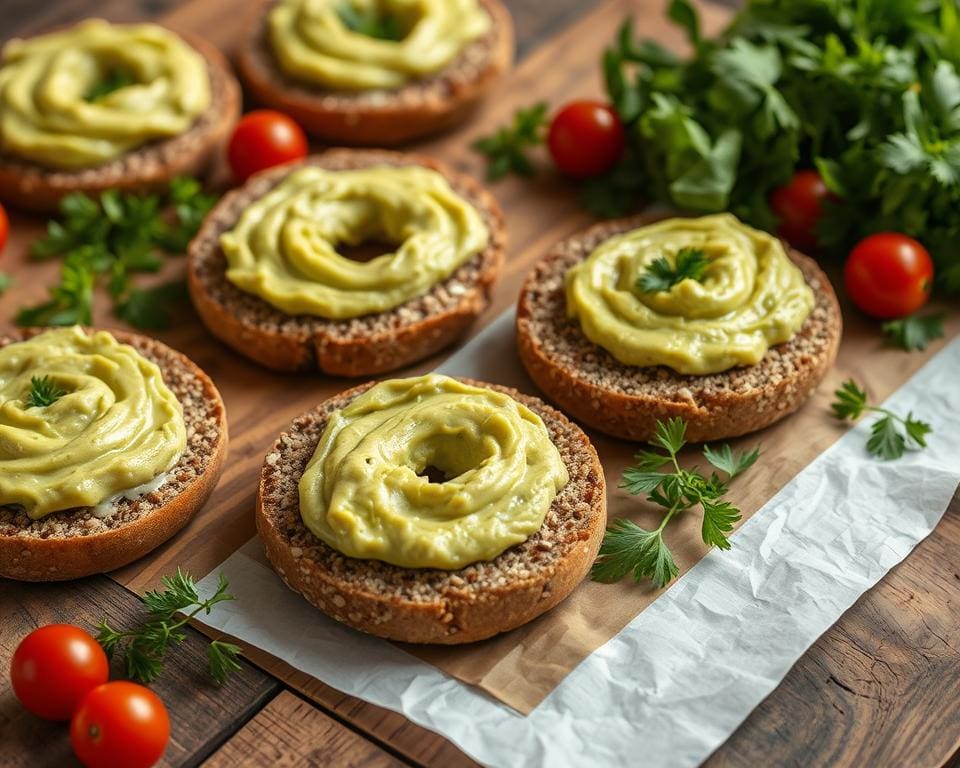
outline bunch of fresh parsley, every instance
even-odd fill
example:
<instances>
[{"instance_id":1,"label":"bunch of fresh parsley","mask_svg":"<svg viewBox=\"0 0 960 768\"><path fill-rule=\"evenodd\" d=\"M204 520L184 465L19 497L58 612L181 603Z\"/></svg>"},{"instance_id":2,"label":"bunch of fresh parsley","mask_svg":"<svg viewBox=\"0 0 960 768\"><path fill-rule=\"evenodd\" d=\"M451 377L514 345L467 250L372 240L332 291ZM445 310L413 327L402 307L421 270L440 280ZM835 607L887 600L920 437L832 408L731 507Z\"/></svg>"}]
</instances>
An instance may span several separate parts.
<instances>
[{"instance_id":1,"label":"bunch of fresh parsley","mask_svg":"<svg viewBox=\"0 0 960 768\"><path fill-rule=\"evenodd\" d=\"M912 413L902 417L885 408L869 405L868 394L851 379L844 382L835 393L836 400L831 405L834 416L840 420L855 420L865 413L872 412L881 415L871 426L871 435L867 442L867 449L871 454L887 460L900 458L908 448L923 448L927 446L926 437L933 432L931 427L928 423L914 418Z\"/></svg>"},{"instance_id":2,"label":"bunch of fresh parsley","mask_svg":"<svg viewBox=\"0 0 960 768\"><path fill-rule=\"evenodd\" d=\"M657 421L655 437L649 444L655 451L644 450L635 455L636 465L625 470L620 487L635 495L646 493L648 501L666 509L659 526L653 530L646 530L629 520L619 519L607 530L591 574L596 581L615 582L632 572L637 583L649 577L657 587L663 587L677 576L678 570L671 551L662 538L664 529L676 515L699 505L702 512L701 536L705 544L723 549L731 548L727 536L741 516L740 510L725 498L729 481L753 465L759 457L759 449L737 454L726 444L715 450L705 445L702 456L714 467L727 476L726 481L714 471L707 477L696 468L684 469L679 464L678 455L686 443L686 423L679 417L666 422Z\"/></svg>"},{"instance_id":3,"label":"bunch of fresh parsley","mask_svg":"<svg viewBox=\"0 0 960 768\"><path fill-rule=\"evenodd\" d=\"M939 284L949 292L960 292L960 97L960 5L954 0L751 0L719 38L704 38L697 13L690 0L669 0L668 17L684 29L694 53L683 59L650 40L637 40L632 19L626 20L602 61L607 94L627 128L628 149L613 170L584 186L583 203L598 216L624 215L644 200L656 200L696 214L728 210L762 229L773 231L778 223L767 202L772 190L788 182L797 168L818 168L838 200L828 202L818 235L823 247L842 254L867 234L892 230L921 239L935 260ZM499 143L523 150L508 128Z\"/></svg>"},{"instance_id":4,"label":"bunch of fresh parsley","mask_svg":"<svg viewBox=\"0 0 960 768\"><path fill-rule=\"evenodd\" d=\"M99 625L97 639L110 659L117 651L121 652L128 677L143 682L152 682L162 673L167 649L171 643L180 644L187 638L180 630L188 621L201 612L208 614L216 603L235 599L227 592L228 582L221 573L216 594L205 600L201 600L194 580L178 568L176 576L161 579L165 588L161 591L147 592L143 599L150 618L138 629L122 631L114 630L104 621ZM234 644L217 640L208 645L208 658L210 675L217 684L223 683L229 674L240 669L237 658L242 650ZM178 613L184 614L182 618L175 618Z\"/></svg>"},{"instance_id":5,"label":"bunch of fresh parsley","mask_svg":"<svg viewBox=\"0 0 960 768\"><path fill-rule=\"evenodd\" d=\"M187 294L182 283L170 283L147 289L137 288L132 279L133 274L158 271L164 263L163 253L181 254L217 198L204 193L196 179L179 178L172 181L167 195L162 199L155 195L139 196L108 189L97 201L79 193L69 195L60 203L61 220L52 220L48 225L47 235L34 243L31 254L36 259L63 257L60 282L50 288L50 298L38 305L21 309L16 318L18 324L25 326L91 324L95 286L102 279L114 303L114 311L119 318L140 329L161 329L169 324L171 303L183 300Z\"/></svg>"}]
</instances>

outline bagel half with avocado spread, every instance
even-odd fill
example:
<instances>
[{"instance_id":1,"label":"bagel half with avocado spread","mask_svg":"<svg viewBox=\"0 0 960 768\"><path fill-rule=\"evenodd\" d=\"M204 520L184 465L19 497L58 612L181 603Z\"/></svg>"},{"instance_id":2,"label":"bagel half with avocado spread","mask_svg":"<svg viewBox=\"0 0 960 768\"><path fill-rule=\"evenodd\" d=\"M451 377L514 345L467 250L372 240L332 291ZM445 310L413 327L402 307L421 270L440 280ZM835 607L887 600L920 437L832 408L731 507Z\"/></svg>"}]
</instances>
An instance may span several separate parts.
<instances>
[{"instance_id":1,"label":"bagel half with avocado spread","mask_svg":"<svg viewBox=\"0 0 960 768\"><path fill-rule=\"evenodd\" d=\"M190 360L156 340L123 331L97 331L74 327L49 330L35 329L0 335L0 577L29 581L67 580L113 570L144 556L179 531L203 505L217 484L227 449L227 427L222 399L210 379Z\"/></svg>"},{"instance_id":2,"label":"bagel half with avocado spread","mask_svg":"<svg viewBox=\"0 0 960 768\"><path fill-rule=\"evenodd\" d=\"M493 197L474 180L422 156L375 150L334 150L255 175L244 186L227 194L211 211L188 250L188 283L194 304L209 331L242 354L270 368L284 371L317 370L336 375L359 376L391 371L435 353L459 337L488 304L489 293L505 256L504 219ZM350 247L364 247L364 254L351 253Z\"/></svg>"},{"instance_id":3,"label":"bagel half with avocado spread","mask_svg":"<svg viewBox=\"0 0 960 768\"><path fill-rule=\"evenodd\" d=\"M257 506L257 526L269 560L288 586L328 615L360 631L402 642L456 644L479 640L524 624L561 602L586 575L598 552L606 522L605 484L597 453L582 430L544 402L505 387L431 374L419 377L365 384L340 394L294 420L268 452L262 469Z\"/></svg>"},{"instance_id":4,"label":"bagel half with avocado spread","mask_svg":"<svg viewBox=\"0 0 960 768\"><path fill-rule=\"evenodd\" d=\"M799 408L814 391L836 359L842 328L840 307L830 282L813 259L788 248L775 237L743 225L730 214L698 218L657 219L643 216L602 223L557 244L530 272L519 298L516 323L519 354L532 379L548 397L581 422L615 437L644 441L652 438L657 421L678 417L686 420L688 440L709 441L737 436L766 427Z\"/></svg>"},{"instance_id":5,"label":"bagel half with avocado spread","mask_svg":"<svg viewBox=\"0 0 960 768\"><path fill-rule=\"evenodd\" d=\"M94 18L41 36L7 41L0 56L0 199L20 208L48 211L55 210L61 198L74 191L94 195L111 188L139 192L165 186L174 176L202 174L238 119L241 106L240 88L221 52L200 38L182 36L156 24L113 24Z\"/></svg>"},{"instance_id":6,"label":"bagel half with avocado spread","mask_svg":"<svg viewBox=\"0 0 960 768\"><path fill-rule=\"evenodd\" d=\"M289 114L316 137L345 144L382 146L397 145L448 128L465 119L512 63L514 42L511 16L500 0L270 0L260 5L237 55L238 70L254 100Z\"/></svg>"}]
</instances>

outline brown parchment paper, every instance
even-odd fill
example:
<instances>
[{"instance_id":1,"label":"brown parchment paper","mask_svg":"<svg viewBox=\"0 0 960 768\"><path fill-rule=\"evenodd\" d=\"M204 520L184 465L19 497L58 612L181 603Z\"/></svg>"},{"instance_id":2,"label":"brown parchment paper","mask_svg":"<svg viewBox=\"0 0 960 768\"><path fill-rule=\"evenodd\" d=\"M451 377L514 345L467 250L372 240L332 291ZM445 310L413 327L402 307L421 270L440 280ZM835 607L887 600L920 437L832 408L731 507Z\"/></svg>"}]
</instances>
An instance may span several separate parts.
<instances>
[{"instance_id":1,"label":"brown parchment paper","mask_svg":"<svg viewBox=\"0 0 960 768\"><path fill-rule=\"evenodd\" d=\"M528 625L480 643L459 647L403 645L404 649L459 679L473 685L525 715L532 711L584 658L613 637L662 593L647 584L637 584L628 577L618 584L600 584L586 579L565 602ZM874 402L883 401L947 343L937 342L923 352L909 353L885 346L878 325L844 304L845 331L836 365L814 396L798 412L763 431L730 442L737 450L761 445L762 455L756 466L733 482L729 498L742 509L744 523L795 475L850 428L833 419L829 407L834 392L843 380L852 377L868 390ZM639 445L589 433L599 453L607 481L609 518L628 517L647 528L655 527L662 518L656 507L617 488L624 468L629 465ZM666 528L665 538L683 575L708 552L700 537L700 516L694 511L678 518ZM507 350L499 370L500 376L515 381L520 362ZM943 306L948 311L947 340L960 332L960 312ZM705 464L696 448L685 451L685 462ZM936 414L915 414L934 423ZM537 395L536 387L530 382L524 391ZM498 369L492 366L491 380L496 382ZM735 533L731 545L737 546Z\"/></svg>"}]
</instances>

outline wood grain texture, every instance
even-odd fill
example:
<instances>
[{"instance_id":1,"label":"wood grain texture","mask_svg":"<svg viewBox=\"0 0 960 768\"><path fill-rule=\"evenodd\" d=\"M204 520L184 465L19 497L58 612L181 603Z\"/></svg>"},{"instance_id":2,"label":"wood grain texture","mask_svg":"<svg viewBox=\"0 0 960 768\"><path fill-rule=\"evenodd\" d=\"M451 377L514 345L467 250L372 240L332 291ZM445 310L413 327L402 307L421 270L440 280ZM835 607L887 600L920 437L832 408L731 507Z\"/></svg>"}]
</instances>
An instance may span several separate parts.
<instances>
[{"instance_id":1,"label":"wood grain texture","mask_svg":"<svg viewBox=\"0 0 960 768\"><path fill-rule=\"evenodd\" d=\"M276 697L203 764L207 768L231 768L240 765L256 768L282 768L286 766L336 766L344 768L400 768L406 764L290 692L284 690Z\"/></svg>"},{"instance_id":2,"label":"wood grain texture","mask_svg":"<svg viewBox=\"0 0 960 768\"><path fill-rule=\"evenodd\" d=\"M207 675L206 647L209 640L196 631L188 628L186 643L169 653L164 674L151 687L166 704L171 718L172 737L161 766L193 766L210 754L281 688L276 680L244 661L241 669L220 688L211 683ZM115 628L134 627L143 617L139 601L124 589L103 576L62 584L29 584L0 580L0 673L6 681L11 657L20 640L33 629L49 623L71 623L93 632L100 621L105 620ZM63 724L49 723L33 716L22 708L6 682L0 687L0 763L6 768L77 765L71 756L67 727ZM115 660L111 678L122 677L122 671Z\"/></svg>"},{"instance_id":3,"label":"wood grain texture","mask_svg":"<svg viewBox=\"0 0 960 768\"><path fill-rule=\"evenodd\" d=\"M797 765L943 766L960 750L960 721L956 692L960 687L960 499L955 499L943 523L907 560L865 596L807 652L781 684L708 763L712 766ZM139 590L179 563L203 573L252 535L253 488L249 478L259 465L264 446L292 416L348 383L319 377L278 377L251 366L211 340L192 313L186 309L177 328L161 338L186 352L210 372L224 390L234 437L231 462L216 495L203 516L155 558L118 575ZM558 101L599 92L597 55L626 10L636 11L644 32L674 45L680 36L663 23L662 2L617 0L590 14L593 2L507 0L517 18L521 52L531 50L543 35L555 36L549 45L535 49L471 127L423 147L470 173L482 173L481 162L462 148L475 136L506 120L515 106L542 97ZM508 215L512 246L507 273L496 291L494 306L478 325L478 329L512 301L531 260L553 242L587 222L569 184L547 171L533 183L507 180L494 189ZM432 766L475 765L450 743L395 714L342 694L259 654L254 659L331 712L411 761ZM3 0L3 37L93 13L119 19L151 14L147 6L173 8L172 24L200 30L227 46L243 15L223 13L225 0L197 0L181 4L173 0L60 0L48 3ZM136 600L102 578L67 586L26 587L0 582L0 647L8 656L16 639L30 628L22 616L52 617L78 622L107 615L134 615ZM192 764L209 754L227 732L276 690L269 686L226 703L228 689L207 694L198 682L203 666L202 643L190 644L178 660L197 675L162 692L176 718L201 719L196 739L168 752L170 763ZM8 690L0 700L0 740L5 764L8 743L22 764L66 764L62 732L34 722L13 704ZM0 317L8 318L15 307L42 297L56 267L36 266L0 304ZM26 244L39 230L39 221L18 220L5 268L22 269ZM575 28L557 32L579 13L588 14ZM330 724L332 738L350 740ZM204 711L194 709L193 698L202 699ZM709 17L714 27L723 17L715 12Z\"/></svg>"}]
</instances>

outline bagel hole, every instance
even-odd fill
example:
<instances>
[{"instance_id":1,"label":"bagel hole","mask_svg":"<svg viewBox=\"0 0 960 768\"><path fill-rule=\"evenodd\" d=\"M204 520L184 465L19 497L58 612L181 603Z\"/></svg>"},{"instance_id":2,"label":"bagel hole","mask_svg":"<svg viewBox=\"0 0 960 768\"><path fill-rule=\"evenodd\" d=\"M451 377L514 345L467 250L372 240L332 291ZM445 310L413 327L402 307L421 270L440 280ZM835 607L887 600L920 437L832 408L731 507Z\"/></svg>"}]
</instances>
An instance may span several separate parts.
<instances>
[{"instance_id":1,"label":"bagel hole","mask_svg":"<svg viewBox=\"0 0 960 768\"><path fill-rule=\"evenodd\" d=\"M416 474L420 477L426 478L431 483L441 484L446 482L451 479L445 471L433 465L428 465Z\"/></svg>"},{"instance_id":2,"label":"bagel hole","mask_svg":"<svg viewBox=\"0 0 960 768\"><path fill-rule=\"evenodd\" d=\"M383 239L376 238L353 245L346 243L337 244L337 253L341 256L352 261L363 263L369 262L378 257L396 250L398 245Z\"/></svg>"},{"instance_id":3,"label":"bagel hole","mask_svg":"<svg viewBox=\"0 0 960 768\"><path fill-rule=\"evenodd\" d=\"M128 68L120 66L110 66L103 69L97 79L91 85L84 98L88 102L92 103L112 93L137 83L138 79Z\"/></svg>"}]
</instances>

